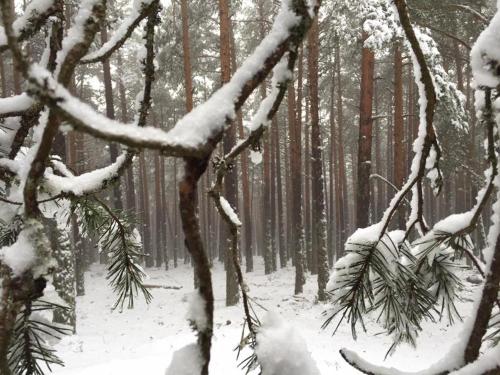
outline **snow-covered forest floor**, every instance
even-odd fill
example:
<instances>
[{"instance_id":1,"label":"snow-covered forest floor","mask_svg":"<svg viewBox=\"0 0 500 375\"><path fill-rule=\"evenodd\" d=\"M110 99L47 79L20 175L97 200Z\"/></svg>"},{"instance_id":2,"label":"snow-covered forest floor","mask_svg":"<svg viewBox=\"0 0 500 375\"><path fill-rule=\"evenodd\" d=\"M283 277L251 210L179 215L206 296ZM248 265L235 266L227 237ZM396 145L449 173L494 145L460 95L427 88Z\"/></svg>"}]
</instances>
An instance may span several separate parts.
<instances>
[{"instance_id":1,"label":"snow-covered forest floor","mask_svg":"<svg viewBox=\"0 0 500 375\"><path fill-rule=\"evenodd\" d=\"M185 319L188 306L188 297L193 289L193 269L183 265L168 271L156 269L149 269L147 284L181 286L180 290L152 289L154 299L148 307L142 299L137 300L135 308L121 312L111 310L115 298L105 278L105 269L101 266L93 266L86 276L86 296L77 298L77 335L65 338L55 347L66 364L66 368L54 368L55 375L111 375L164 374L171 360L173 352L185 345L195 341L195 337ZM372 321L367 323L368 333L360 333L357 342L352 339L349 324L342 324L336 335L332 336L333 325L322 331L321 326L325 319L323 313L328 306L315 303L316 277L308 275L304 295L293 297L294 269L290 267L266 276L259 258L255 258L256 271L245 276L250 289L250 295L261 305L280 314L286 322L296 327L304 339L322 374L358 374L339 355L338 350L343 347L354 349L376 363L381 363L391 342ZM214 319L215 325L211 366L211 374L245 374L237 365L235 348L240 340L243 318L242 306L225 307L225 273L221 264L216 264L213 271L216 306ZM461 322L450 327L446 321L435 324L425 323L423 332L420 337L418 354L410 347L401 347L384 363L403 369L419 370L445 355L460 330ZM464 280L468 272L464 271L463 301L458 303L462 316L466 317L471 307L471 300L474 286ZM264 310L256 309L260 316L265 316Z\"/></svg>"}]
</instances>

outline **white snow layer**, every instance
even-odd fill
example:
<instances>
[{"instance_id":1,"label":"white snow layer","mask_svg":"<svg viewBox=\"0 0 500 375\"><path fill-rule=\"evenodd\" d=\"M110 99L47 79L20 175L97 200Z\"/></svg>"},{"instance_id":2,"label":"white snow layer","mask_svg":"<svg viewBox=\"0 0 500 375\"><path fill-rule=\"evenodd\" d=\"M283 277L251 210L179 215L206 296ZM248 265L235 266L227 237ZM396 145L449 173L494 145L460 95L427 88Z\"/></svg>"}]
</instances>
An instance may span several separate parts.
<instances>
[{"instance_id":1,"label":"white snow layer","mask_svg":"<svg viewBox=\"0 0 500 375\"><path fill-rule=\"evenodd\" d=\"M0 249L0 258L4 264L6 264L12 271L15 276L20 276L34 265L36 260L36 252L33 246L29 231L25 229L21 231L16 242L9 246L4 247Z\"/></svg>"},{"instance_id":2,"label":"white snow layer","mask_svg":"<svg viewBox=\"0 0 500 375\"><path fill-rule=\"evenodd\" d=\"M130 15L120 22L119 27L109 40L105 43L97 50L86 55L82 60L92 60L100 57L104 55L114 48L126 35L130 27L140 18L142 9L152 3L153 0L134 0L131 11Z\"/></svg>"},{"instance_id":3,"label":"white snow layer","mask_svg":"<svg viewBox=\"0 0 500 375\"><path fill-rule=\"evenodd\" d=\"M194 344L190 344L178 350L173 354L173 358L171 363L166 372L166 375L190 375L199 374L201 371L202 365L201 367L202 359L198 345Z\"/></svg>"},{"instance_id":4,"label":"white snow layer","mask_svg":"<svg viewBox=\"0 0 500 375\"><path fill-rule=\"evenodd\" d=\"M14 32L14 36L19 37L21 33L27 26L29 19L33 16L39 15L46 12L54 3L54 0L32 0L28 5L25 10L24 14L19 17L13 22L12 27ZM4 27L0 27L0 45L4 46L7 45L7 40Z\"/></svg>"},{"instance_id":5,"label":"white snow layer","mask_svg":"<svg viewBox=\"0 0 500 375\"><path fill-rule=\"evenodd\" d=\"M195 325L198 331L202 331L206 329L207 325L207 318L205 310L206 304L198 289L189 296L189 305L187 315L187 319Z\"/></svg>"},{"instance_id":6,"label":"white snow layer","mask_svg":"<svg viewBox=\"0 0 500 375\"><path fill-rule=\"evenodd\" d=\"M220 203L222 208L233 224L237 226L241 226L242 224L238 217L236 213L229 203L225 198L221 196L219 199L220 199Z\"/></svg>"},{"instance_id":7,"label":"white snow layer","mask_svg":"<svg viewBox=\"0 0 500 375\"><path fill-rule=\"evenodd\" d=\"M471 60L471 65L475 86L485 86L493 88L497 86L500 82L500 78L497 71L500 64L500 12L497 12L486 29L481 33L471 50L470 58Z\"/></svg>"},{"instance_id":8,"label":"white snow layer","mask_svg":"<svg viewBox=\"0 0 500 375\"><path fill-rule=\"evenodd\" d=\"M44 176L46 179L47 185L55 194L64 193L71 193L77 195L82 195L96 191L100 188L104 181L111 179L116 176L127 159L125 152L117 157L116 161L110 165L78 176L66 176L64 177L46 172Z\"/></svg>"},{"instance_id":9,"label":"white snow layer","mask_svg":"<svg viewBox=\"0 0 500 375\"><path fill-rule=\"evenodd\" d=\"M262 375L279 375L283 374L292 375L320 375L319 371L311 355L303 338L292 325L286 322L276 313L269 312L264 318L262 326L259 329L257 336L256 354L262 369Z\"/></svg>"},{"instance_id":10,"label":"white snow layer","mask_svg":"<svg viewBox=\"0 0 500 375\"><path fill-rule=\"evenodd\" d=\"M33 99L28 96L28 95L24 93L19 95L3 98L0 99L0 113L3 114L13 112L19 112L27 110L33 103Z\"/></svg>"}]
</instances>

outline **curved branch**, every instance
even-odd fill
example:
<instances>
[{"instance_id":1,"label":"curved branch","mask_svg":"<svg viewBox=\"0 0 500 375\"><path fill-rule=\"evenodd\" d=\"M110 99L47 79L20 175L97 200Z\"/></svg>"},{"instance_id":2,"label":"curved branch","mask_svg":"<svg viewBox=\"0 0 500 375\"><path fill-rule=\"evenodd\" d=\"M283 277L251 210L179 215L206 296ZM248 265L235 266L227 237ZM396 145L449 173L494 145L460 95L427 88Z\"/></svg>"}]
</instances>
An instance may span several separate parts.
<instances>
[{"instance_id":1,"label":"curved branch","mask_svg":"<svg viewBox=\"0 0 500 375\"><path fill-rule=\"evenodd\" d=\"M55 15L61 14L63 8L62 6L63 2L60 0L34 0L27 7L24 14L14 21L12 24L13 33L19 42L25 41L35 35L50 18ZM0 54L10 48L8 43L6 30L4 27L0 27Z\"/></svg>"},{"instance_id":2,"label":"curved branch","mask_svg":"<svg viewBox=\"0 0 500 375\"><path fill-rule=\"evenodd\" d=\"M255 339L256 335L250 310L246 285L245 285L241 268L237 249L238 239L238 230L241 223L236 221L234 212L229 212L223 203L223 184L225 176L236 158L246 149L258 143L262 137L268 124L277 112L287 90L287 86L290 80L296 59L296 46L294 46L273 70L273 89L269 96L262 101L256 114L253 119L250 133L245 140L238 142L234 148L222 158L214 163L216 166L216 179L209 192L210 196L213 200L219 213L230 229L231 239L230 251L232 256L232 260L235 268L238 282L242 296L243 304L246 320L251 336Z\"/></svg>"},{"instance_id":3,"label":"curved branch","mask_svg":"<svg viewBox=\"0 0 500 375\"><path fill-rule=\"evenodd\" d=\"M228 119L232 119L249 96L264 79L278 62L294 41L301 38L304 30L310 26L311 21L308 5L301 1L292 9L284 6L277 17L272 31L261 43L254 52L236 72L230 82L214 93L211 98L184 116L171 131L165 132L157 128L146 127L139 132L132 127L110 120L74 98L63 88L53 81L49 75L40 70L32 71L31 82L35 89L33 93L77 129L99 138L121 143L133 148L144 148L160 150L164 155L173 156L202 157L212 151L211 140L219 138L224 130Z\"/></svg>"},{"instance_id":4,"label":"curved branch","mask_svg":"<svg viewBox=\"0 0 500 375\"><path fill-rule=\"evenodd\" d=\"M134 31L142 21L151 14L156 13L159 4L159 0L142 0L139 4L134 6L130 15L125 19L120 22L120 25L113 36L103 45L96 51L89 53L80 60L79 64L87 64L101 62L107 59L126 42Z\"/></svg>"}]
</instances>

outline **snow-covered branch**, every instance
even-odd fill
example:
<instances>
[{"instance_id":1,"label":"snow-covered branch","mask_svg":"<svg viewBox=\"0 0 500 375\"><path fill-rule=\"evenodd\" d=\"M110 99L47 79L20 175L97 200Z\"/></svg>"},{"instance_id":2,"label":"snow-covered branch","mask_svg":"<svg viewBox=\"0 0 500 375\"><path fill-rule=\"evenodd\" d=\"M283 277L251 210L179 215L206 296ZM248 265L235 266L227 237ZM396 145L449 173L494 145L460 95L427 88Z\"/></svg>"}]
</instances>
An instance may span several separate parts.
<instances>
[{"instance_id":1,"label":"snow-covered branch","mask_svg":"<svg viewBox=\"0 0 500 375\"><path fill-rule=\"evenodd\" d=\"M159 0L135 0L133 3L131 13L125 19L120 22L120 25L110 39L97 50L88 54L81 59L80 64L88 64L102 61L107 59L127 41L133 32L145 18L154 13L157 12L157 8L159 4Z\"/></svg>"},{"instance_id":2,"label":"snow-covered branch","mask_svg":"<svg viewBox=\"0 0 500 375\"><path fill-rule=\"evenodd\" d=\"M59 0L33 0L28 5L24 13L12 23L13 32L18 41L24 41L30 38L39 31L51 16L57 15L57 13L62 12L63 6L63 1ZM6 51L9 47L6 33L4 27L0 27L0 53Z\"/></svg>"}]
</instances>

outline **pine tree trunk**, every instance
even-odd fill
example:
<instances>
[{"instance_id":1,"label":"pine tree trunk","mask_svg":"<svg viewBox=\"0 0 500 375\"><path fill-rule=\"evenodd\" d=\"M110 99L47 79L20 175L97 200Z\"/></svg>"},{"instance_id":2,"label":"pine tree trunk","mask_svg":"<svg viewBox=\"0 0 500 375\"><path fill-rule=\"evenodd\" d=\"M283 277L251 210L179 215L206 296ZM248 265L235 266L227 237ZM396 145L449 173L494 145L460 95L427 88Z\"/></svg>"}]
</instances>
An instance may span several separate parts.
<instances>
[{"instance_id":1,"label":"pine tree trunk","mask_svg":"<svg viewBox=\"0 0 500 375\"><path fill-rule=\"evenodd\" d=\"M311 127L311 178L312 206L312 229L313 273L317 272L318 276L318 301L326 301L326 292L325 290L328 279L328 266L326 236L326 213L324 183L323 167L322 162L322 150L321 133L319 119L318 69L319 47L319 30L318 21L316 17L309 33L308 42L309 51L308 58L309 89L310 105Z\"/></svg>"},{"instance_id":2,"label":"pine tree trunk","mask_svg":"<svg viewBox=\"0 0 500 375\"><path fill-rule=\"evenodd\" d=\"M182 30L183 61L184 76L185 94L186 101L185 104L186 108L186 112L190 112L193 107L193 95L192 72L191 64L190 47L189 22L189 13L188 0L181 0L181 8Z\"/></svg>"},{"instance_id":3,"label":"pine tree trunk","mask_svg":"<svg viewBox=\"0 0 500 375\"><path fill-rule=\"evenodd\" d=\"M140 197L140 205L142 209L142 237L143 245L145 256L145 263L146 267L153 267L154 261L152 249L151 244L151 228L150 211L149 198L148 177L145 154L141 152L139 160L140 162L140 171L141 181L140 188L141 186Z\"/></svg>"},{"instance_id":4,"label":"pine tree trunk","mask_svg":"<svg viewBox=\"0 0 500 375\"><path fill-rule=\"evenodd\" d=\"M242 202L243 230L243 239L242 244L246 262L246 272L253 272L253 259L252 236L252 231L253 223L251 219L251 199L249 185L249 175L248 177L249 165L248 152L244 151L241 155L240 164L241 162L241 176L242 198ZM231 64L232 73L233 75L237 68L236 57L236 48L233 27L230 31L231 39ZM240 139L245 139L245 134L243 126L243 120L242 111L237 111L237 125L238 135Z\"/></svg>"},{"instance_id":5,"label":"pine tree trunk","mask_svg":"<svg viewBox=\"0 0 500 375\"><path fill-rule=\"evenodd\" d=\"M287 263L287 256L285 240L285 229L283 213L284 212L283 205L284 205L283 198L282 173L281 160L279 129L277 122L273 128L273 130L275 133L275 153L276 167L277 205L277 231L278 233L279 245L280 267L282 268L286 267Z\"/></svg>"},{"instance_id":6,"label":"pine tree trunk","mask_svg":"<svg viewBox=\"0 0 500 375\"><path fill-rule=\"evenodd\" d=\"M344 244L346 240L349 226L349 196L347 186L347 182L343 136L343 128L344 124L343 111L343 91L341 71L340 42L337 37L335 48L336 73L337 77L337 131L338 153L338 175L337 218L339 238L337 249L337 258L343 256L344 250Z\"/></svg>"},{"instance_id":7,"label":"pine tree trunk","mask_svg":"<svg viewBox=\"0 0 500 375\"><path fill-rule=\"evenodd\" d=\"M329 118L330 126L330 137L329 152L330 156L329 171L329 193L330 197L329 214L328 244L329 248L329 263L330 269L333 265L336 257L337 249L337 239L340 234L337 230L338 226L337 219L338 221L337 214L339 201L338 200L339 191L338 184L338 169L337 148L338 148L336 131L335 116L335 70L332 66L331 73L330 108Z\"/></svg>"},{"instance_id":8,"label":"pine tree trunk","mask_svg":"<svg viewBox=\"0 0 500 375\"><path fill-rule=\"evenodd\" d=\"M114 102L109 59L105 59L102 63L103 67L103 77L105 93L106 111L107 118L114 119L115 117ZM123 209L123 206L121 196L120 185L118 182L113 185L113 206L117 209ZM111 162L115 162L118 156L119 151L118 146L114 143L110 143L109 146L110 158ZM101 26L101 43L104 44L108 41L107 26L104 21Z\"/></svg>"},{"instance_id":9,"label":"pine tree trunk","mask_svg":"<svg viewBox=\"0 0 500 375\"><path fill-rule=\"evenodd\" d=\"M219 0L220 38L221 81L222 84L229 82L231 74L231 49L230 32L231 24L229 8L229 0ZM230 250L231 244L227 234L228 228L226 227L224 240L224 248L226 271L226 306L231 306L236 304L239 299L237 280L233 262L231 260ZM224 182L224 191L225 197L231 206L238 212L238 188L237 169L235 164L226 175ZM223 144L223 149L225 155L232 149L236 142L236 128L232 126L224 133Z\"/></svg>"},{"instance_id":10,"label":"pine tree trunk","mask_svg":"<svg viewBox=\"0 0 500 375\"><path fill-rule=\"evenodd\" d=\"M125 205L126 209L132 212L136 212L136 196L135 191L134 172L134 168L132 162L126 172L126 200ZM128 124L128 104L125 87L122 77L122 73L119 69L118 88L120 101L121 121ZM117 59L118 67L122 67L122 58L120 52L118 52Z\"/></svg>"},{"instance_id":11,"label":"pine tree trunk","mask_svg":"<svg viewBox=\"0 0 500 375\"><path fill-rule=\"evenodd\" d=\"M299 294L303 292L303 286L305 282L304 268L305 264L303 242L304 244L304 233L302 211L302 167L301 122L299 116L300 111L295 102L295 94L294 85L290 84L288 90L288 120L290 139L290 183L291 198L290 200L291 206L290 213L291 229L290 238L296 272L295 277L295 294ZM301 60L302 54L300 54L299 63L299 91L302 81L302 62Z\"/></svg>"},{"instance_id":12,"label":"pine tree trunk","mask_svg":"<svg viewBox=\"0 0 500 375\"><path fill-rule=\"evenodd\" d=\"M277 226L276 219L276 161L275 157L276 153L276 138L274 130L278 126L276 116L274 116L271 122L269 131L270 145L269 151L270 165L270 229L272 249L272 268L273 272L277 270L277 249L278 245L276 239L276 230Z\"/></svg>"},{"instance_id":13,"label":"pine tree trunk","mask_svg":"<svg viewBox=\"0 0 500 375\"><path fill-rule=\"evenodd\" d=\"M371 162L372 140L372 104L374 79L374 54L370 49L363 47L362 51L361 66L361 82L360 105L359 135L358 140L357 182L356 193L356 226L360 228L368 227L370 220L370 184ZM367 33L363 32L362 43L367 39Z\"/></svg>"},{"instance_id":14,"label":"pine tree trunk","mask_svg":"<svg viewBox=\"0 0 500 375\"><path fill-rule=\"evenodd\" d=\"M403 98L403 67L401 49L399 42L395 44L394 55L394 117L393 126L394 170L394 185L400 190L403 185L405 176L405 159L404 136ZM398 212L398 228L402 230L405 226L405 216L404 205L400 205Z\"/></svg>"}]
</instances>

